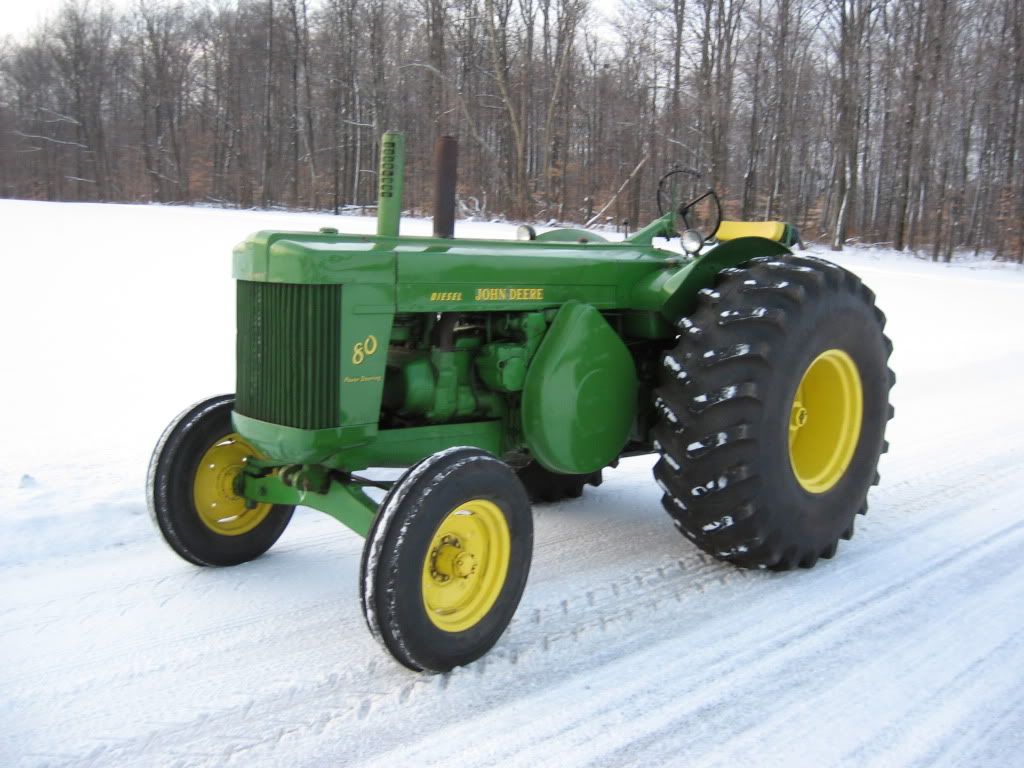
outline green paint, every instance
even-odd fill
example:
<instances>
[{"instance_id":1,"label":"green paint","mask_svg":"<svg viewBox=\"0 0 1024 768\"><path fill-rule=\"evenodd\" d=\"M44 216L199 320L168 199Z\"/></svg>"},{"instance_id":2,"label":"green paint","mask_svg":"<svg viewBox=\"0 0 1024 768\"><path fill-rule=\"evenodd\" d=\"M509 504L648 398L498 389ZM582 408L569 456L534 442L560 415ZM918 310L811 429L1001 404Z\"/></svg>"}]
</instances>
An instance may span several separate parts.
<instances>
[{"instance_id":1,"label":"green paint","mask_svg":"<svg viewBox=\"0 0 1024 768\"><path fill-rule=\"evenodd\" d=\"M405 155L404 134L388 130L382 137L378 183L378 235L397 237L399 232L404 182L404 169Z\"/></svg>"},{"instance_id":2,"label":"green paint","mask_svg":"<svg viewBox=\"0 0 1024 768\"><path fill-rule=\"evenodd\" d=\"M522 398L522 422L527 445L532 453L545 467L561 473L590 473L605 466L619 455L629 435L635 415L638 384L633 358L620 337L593 306L570 301L561 308L529 369Z\"/></svg>"},{"instance_id":3,"label":"green paint","mask_svg":"<svg viewBox=\"0 0 1024 768\"><path fill-rule=\"evenodd\" d=\"M235 427L261 451L282 462L346 464L346 453L376 441L386 379L405 393L402 407L431 421L498 418L520 407L509 395L519 391L520 357L527 373L556 309L574 300L604 312L622 312L621 332L629 339L671 339L675 319L692 310L697 291L711 285L718 271L756 257L790 253L784 245L759 238L741 238L711 249L694 259L633 243L582 244L340 235L333 233L258 232L235 249L233 276L250 287L284 282L286 292L298 292L293 305L315 315L338 307L316 298L319 291L341 288L339 350L327 327L311 324L299 314L267 341L271 349L239 359L239 392L248 391L254 376L262 376L263 401L292 409L288 418L269 419L267 410L236 411ZM395 312L402 312L401 341L412 344L410 319L428 317L428 326L439 311L486 313L498 318L489 331L495 338L477 349L439 352L424 338L420 352L391 369L388 360ZM238 344L249 345L257 328L251 310L239 301ZM524 446L509 423L509 439L497 443L513 448ZM277 374L255 372L255 360L279 367ZM339 418L336 426L324 426L324 416L334 408ZM327 404L322 394L332 379L336 401ZM504 358L508 372L496 368ZM364 354L357 365L357 344ZM510 351L518 345L526 354Z\"/></svg>"},{"instance_id":4,"label":"green paint","mask_svg":"<svg viewBox=\"0 0 1024 768\"><path fill-rule=\"evenodd\" d=\"M368 443L378 435L378 423L313 430L296 428L254 419L235 411L232 417L235 430L260 452L277 463L329 463L332 457Z\"/></svg>"},{"instance_id":5,"label":"green paint","mask_svg":"<svg viewBox=\"0 0 1024 768\"><path fill-rule=\"evenodd\" d=\"M343 423L337 388L337 372L341 369L342 285L299 285L243 281L237 283L237 366L236 411L251 417L283 425L311 430L327 428Z\"/></svg>"},{"instance_id":6,"label":"green paint","mask_svg":"<svg viewBox=\"0 0 1024 768\"><path fill-rule=\"evenodd\" d=\"M718 272L756 257L790 253L784 245L759 238L740 238L691 257L654 248L654 239L674 235L674 214L664 215L622 242L612 243L584 230L558 229L530 241L398 237L405 147L399 133L383 137L377 235L347 235L334 232L257 232L234 250L233 275L238 281L238 399L234 427L265 456L268 466L303 465L303 479L326 493L308 495L306 504L333 514L355 530L366 531L372 505L356 486L345 486L332 471L407 466L441 449L471 444L500 456L527 451L548 467L561 472L590 472L615 459L628 446L632 453L651 443L642 394L656 386L657 355L676 337L675 321L693 309L698 291L712 285ZM244 493L255 502L270 492L294 501L296 491L271 478L249 478ZM458 315L455 335L444 349L440 343L440 317Z\"/></svg>"},{"instance_id":7,"label":"green paint","mask_svg":"<svg viewBox=\"0 0 1024 768\"><path fill-rule=\"evenodd\" d=\"M670 212L655 220L626 239L625 242L636 245L645 245L650 246L655 238L667 238L675 236L675 212Z\"/></svg>"},{"instance_id":8,"label":"green paint","mask_svg":"<svg viewBox=\"0 0 1024 768\"><path fill-rule=\"evenodd\" d=\"M781 242L785 245L791 248L796 245L800 244L802 246L799 230L793 225L786 222L783 236Z\"/></svg>"},{"instance_id":9,"label":"green paint","mask_svg":"<svg viewBox=\"0 0 1024 768\"><path fill-rule=\"evenodd\" d=\"M403 413L424 415L434 407L436 396L436 372L429 355L425 353L407 361L400 369L400 378L403 385L396 404Z\"/></svg>"},{"instance_id":10,"label":"green paint","mask_svg":"<svg viewBox=\"0 0 1024 768\"><path fill-rule=\"evenodd\" d=\"M407 467L436 452L458 446L474 446L499 456L503 455L506 447L504 442L505 432L502 420L492 420L386 430L380 430L372 442L337 455L332 460L332 467L353 471L372 467Z\"/></svg>"},{"instance_id":11,"label":"green paint","mask_svg":"<svg viewBox=\"0 0 1024 768\"><path fill-rule=\"evenodd\" d=\"M672 321L693 311L699 290L714 285L715 275L723 269L736 266L754 257L790 254L789 248L777 242L757 237L747 237L730 241L709 250L696 259L689 260L679 268L649 275L635 286L633 297L634 308L660 312L667 320Z\"/></svg>"},{"instance_id":12,"label":"green paint","mask_svg":"<svg viewBox=\"0 0 1024 768\"><path fill-rule=\"evenodd\" d=\"M258 478L246 475L243 481L242 493L247 498L259 503L268 503L306 506L322 511L337 519L359 535L364 537L368 534L377 510L377 503L367 495L359 485L343 483L336 481L330 483L326 493L303 491L283 483L277 475Z\"/></svg>"},{"instance_id":13,"label":"green paint","mask_svg":"<svg viewBox=\"0 0 1024 768\"><path fill-rule=\"evenodd\" d=\"M485 346L475 360L477 371L485 386L492 390L508 393L521 391L525 380L527 351L525 345L514 343L493 343Z\"/></svg>"}]
</instances>

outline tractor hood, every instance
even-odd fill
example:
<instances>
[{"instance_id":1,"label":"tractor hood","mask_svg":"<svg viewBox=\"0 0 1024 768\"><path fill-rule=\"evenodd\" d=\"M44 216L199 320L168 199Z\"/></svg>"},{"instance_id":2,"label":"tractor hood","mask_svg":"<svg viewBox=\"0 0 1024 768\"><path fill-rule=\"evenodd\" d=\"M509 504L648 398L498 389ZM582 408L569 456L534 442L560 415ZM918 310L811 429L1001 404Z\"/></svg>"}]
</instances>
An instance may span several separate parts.
<instances>
[{"instance_id":1,"label":"tractor hood","mask_svg":"<svg viewBox=\"0 0 1024 768\"><path fill-rule=\"evenodd\" d=\"M671 255L644 244L603 242L581 243L403 237L262 231L254 234L234 249L233 275L238 280L298 284L353 284L380 287L380 298L390 294L392 312L521 310L556 306L575 299L602 309L629 308L636 284L655 273L676 271L666 260Z\"/></svg>"}]
</instances>

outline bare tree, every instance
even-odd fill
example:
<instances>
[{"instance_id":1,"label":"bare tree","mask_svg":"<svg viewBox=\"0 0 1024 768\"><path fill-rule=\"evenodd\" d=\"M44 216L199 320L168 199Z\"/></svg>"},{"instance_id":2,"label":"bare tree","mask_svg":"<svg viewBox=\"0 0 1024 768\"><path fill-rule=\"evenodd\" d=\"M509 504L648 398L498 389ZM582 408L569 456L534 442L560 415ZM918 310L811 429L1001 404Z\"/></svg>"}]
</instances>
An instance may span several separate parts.
<instances>
[{"instance_id":1,"label":"bare tree","mask_svg":"<svg viewBox=\"0 0 1024 768\"><path fill-rule=\"evenodd\" d=\"M1024 5L1011 0L620 0L616 33L596 29L586 0L283 0L197 0L190 4L144 0L122 11L71 0L33 34L0 44L0 194L44 199L194 201L341 209L374 201L376 141L386 128L406 130L410 147L406 204L417 210L428 202L431 146L440 132L462 137L460 193L466 213L584 220L606 206L606 215L636 223L655 214L653 185L672 161L705 171L733 216L785 218L837 248L854 239L885 242L949 260L959 247L1024 261Z\"/></svg>"}]
</instances>

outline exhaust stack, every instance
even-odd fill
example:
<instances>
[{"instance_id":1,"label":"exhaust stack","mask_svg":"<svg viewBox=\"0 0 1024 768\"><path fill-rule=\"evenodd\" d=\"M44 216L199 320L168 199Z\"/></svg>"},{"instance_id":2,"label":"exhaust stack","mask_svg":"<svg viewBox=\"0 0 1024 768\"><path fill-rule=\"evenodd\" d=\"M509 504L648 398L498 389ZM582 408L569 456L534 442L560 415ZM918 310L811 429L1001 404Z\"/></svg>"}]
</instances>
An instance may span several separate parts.
<instances>
[{"instance_id":1,"label":"exhaust stack","mask_svg":"<svg viewBox=\"0 0 1024 768\"><path fill-rule=\"evenodd\" d=\"M434 237L450 239L454 238L458 146L456 138L452 136L440 136L435 143L435 159L433 231Z\"/></svg>"}]
</instances>

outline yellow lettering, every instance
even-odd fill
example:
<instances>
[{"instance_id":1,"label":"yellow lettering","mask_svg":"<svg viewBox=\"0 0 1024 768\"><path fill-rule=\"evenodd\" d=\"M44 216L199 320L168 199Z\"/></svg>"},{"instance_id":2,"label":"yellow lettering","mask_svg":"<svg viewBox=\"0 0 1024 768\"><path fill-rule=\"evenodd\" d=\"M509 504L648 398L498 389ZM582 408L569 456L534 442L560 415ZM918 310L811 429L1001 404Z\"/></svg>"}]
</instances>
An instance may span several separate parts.
<instances>
[{"instance_id":1,"label":"yellow lettering","mask_svg":"<svg viewBox=\"0 0 1024 768\"><path fill-rule=\"evenodd\" d=\"M353 365L358 365L362 364L365 358L376 353L378 349L378 342L375 336L369 334L363 342L356 343L353 348L352 361Z\"/></svg>"},{"instance_id":2,"label":"yellow lettering","mask_svg":"<svg viewBox=\"0 0 1024 768\"><path fill-rule=\"evenodd\" d=\"M508 290L504 288L478 288L475 297L475 301L499 301L508 299Z\"/></svg>"},{"instance_id":3,"label":"yellow lettering","mask_svg":"<svg viewBox=\"0 0 1024 768\"><path fill-rule=\"evenodd\" d=\"M519 301L535 301L544 299L544 288L477 288L475 296L475 301L498 301L502 300Z\"/></svg>"}]
</instances>

